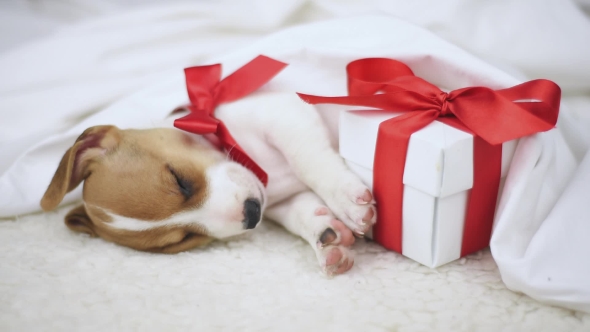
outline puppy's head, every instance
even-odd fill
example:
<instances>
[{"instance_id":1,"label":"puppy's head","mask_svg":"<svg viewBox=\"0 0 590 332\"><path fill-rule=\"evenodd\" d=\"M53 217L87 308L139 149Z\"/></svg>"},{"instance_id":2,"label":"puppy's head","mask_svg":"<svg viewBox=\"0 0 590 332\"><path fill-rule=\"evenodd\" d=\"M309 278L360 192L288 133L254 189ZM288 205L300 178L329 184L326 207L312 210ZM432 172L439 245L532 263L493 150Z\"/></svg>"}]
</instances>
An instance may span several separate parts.
<instances>
[{"instance_id":1,"label":"puppy's head","mask_svg":"<svg viewBox=\"0 0 590 332\"><path fill-rule=\"evenodd\" d=\"M224 153L217 150L200 136L190 135L174 129L121 130L113 126L98 126L87 129L64 155L52 180L40 204L45 211L56 208L67 193L83 182L83 205L72 210L65 218L66 225L72 230L98 236L113 242L140 250L173 253L209 243L212 239L233 236L255 227L261 219L262 206L264 202L264 188L256 176L244 167L227 159Z\"/></svg>"}]
</instances>

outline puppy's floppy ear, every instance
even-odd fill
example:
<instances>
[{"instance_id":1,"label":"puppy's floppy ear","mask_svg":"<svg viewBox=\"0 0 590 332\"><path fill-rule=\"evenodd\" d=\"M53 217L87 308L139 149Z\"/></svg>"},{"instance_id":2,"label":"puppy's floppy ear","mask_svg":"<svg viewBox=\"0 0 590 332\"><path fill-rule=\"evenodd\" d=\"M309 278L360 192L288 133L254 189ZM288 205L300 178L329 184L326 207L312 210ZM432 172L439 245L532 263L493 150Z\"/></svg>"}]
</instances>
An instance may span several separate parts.
<instances>
[{"instance_id":1,"label":"puppy's floppy ear","mask_svg":"<svg viewBox=\"0 0 590 332\"><path fill-rule=\"evenodd\" d=\"M94 237L98 234L94 231L94 226L92 222L86 212L84 205L80 205L80 206L70 211L65 217L65 223L67 227L76 232L86 233Z\"/></svg>"},{"instance_id":2,"label":"puppy's floppy ear","mask_svg":"<svg viewBox=\"0 0 590 332\"><path fill-rule=\"evenodd\" d=\"M120 130L114 126L96 126L87 129L78 138L73 146L66 151L41 201L41 207L46 211L51 210L58 206L65 194L76 188L90 173L89 167L96 158L103 155L108 151L115 148L119 144L121 136Z\"/></svg>"}]
</instances>

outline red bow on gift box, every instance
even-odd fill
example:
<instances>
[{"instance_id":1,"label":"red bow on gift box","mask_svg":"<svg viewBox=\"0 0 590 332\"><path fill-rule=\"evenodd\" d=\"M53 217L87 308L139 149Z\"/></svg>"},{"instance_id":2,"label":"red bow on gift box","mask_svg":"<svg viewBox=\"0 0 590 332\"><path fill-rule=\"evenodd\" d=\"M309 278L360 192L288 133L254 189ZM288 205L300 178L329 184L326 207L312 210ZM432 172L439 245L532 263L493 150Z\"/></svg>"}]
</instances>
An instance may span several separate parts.
<instances>
[{"instance_id":1,"label":"red bow on gift box","mask_svg":"<svg viewBox=\"0 0 590 332\"><path fill-rule=\"evenodd\" d=\"M232 160L240 163L254 173L266 187L268 179L266 172L251 159L232 137L224 123L213 116L217 105L237 100L253 92L271 79L283 69L288 64L263 56L259 56L221 81L221 64L185 68L186 83L190 104L184 108L190 109L190 114L174 121L174 126L183 130L200 135L213 134L218 138L221 145L228 154Z\"/></svg>"},{"instance_id":2,"label":"red bow on gift box","mask_svg":"<svg viewBox=\"0 0 590 332\"><path fill-rule=\"evenodd\" d=\"M535 80L502 90L494 90L483 87L469 87L445 93L437 87L418 77L403 63L391 59L371 58L351 62L347 67L349 96L337 97L324 97L299 94L302 99L311 104L329 103L334 104L364 106L385 110L406 113L380 124L375 154L373 175L374 191L378 212L378 221L373 230L374 239L389 249L402 253L402 225L403 175L410 136L433 121L438 120L474 135L474 177L465 220L461 256L489 246L501 173L502 143L525 136L552 129L557 121L560 98L560 88L553 82L546 80Z\"/></svg>"}]
</instances>

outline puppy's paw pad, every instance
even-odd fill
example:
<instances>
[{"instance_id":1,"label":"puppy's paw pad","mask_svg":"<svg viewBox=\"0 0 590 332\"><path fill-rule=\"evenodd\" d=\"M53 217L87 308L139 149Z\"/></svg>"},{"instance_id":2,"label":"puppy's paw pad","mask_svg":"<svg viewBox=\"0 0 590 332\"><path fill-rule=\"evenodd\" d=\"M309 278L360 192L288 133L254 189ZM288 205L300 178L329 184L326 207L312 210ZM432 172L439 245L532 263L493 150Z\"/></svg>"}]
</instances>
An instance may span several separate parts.
<instances>
[{"instance_id":1,"label":"puppy's paw pad","mask_svg":"<svg viewBox=\"0 0 590 332\"><path fill-rule=\"evenodd\" d=\"M326 275L331 276L341 274L351 269L354 263L354 260L351 253L345 248L338 246L331 246L324 249L323 262L319 263L323 265L323 270Z\"/></svg>"},{"instance_id":2,"label":"puppy's paw pad","mask_svg":"<svg viewBox=\"0 0 590 332\"><path fill-rule=\"evenodd\" d=\"M320 235L317 244L319 248L329 245L336 245L338 244L346 246L351 246L355 240L353 235L350 229L345 226L341 221L334 219L330 220L330 226L323 230Z\"/></svg>"},{"instance_id":3,"label":"puppy's paw pad","mask_svg":"<svg viewBox=\"0 0 590 332\"><path fill-rule=\"evenodd\" d=\"M329 213L329 209L326 207L319 207L314 211L314 215L316 216L327 215Z\"/></svg>"},{"instance_id":4,"label":"puppy's paw pad","mask_svg":"<svg viewBox=\"0 0 590 332\"><path fill-rule=\"evenodd\" d=\"M340 244L344 246L352 246L354 243L355 239L351 231L344 223L339 220L333 218L330 222L331 226L340 234L340 240L338 244Z\"/></svg>"},{"instance_id":5,"label":"puppy's paw pad","mask_svg":"<svg viewBox=\"0 0 590 332\"><path fill-rule=\"evenodd\" d=\"M319 241L320 242L322 246L329 244L330 244L336 241L338 237L335 231L331 228L327 228L321 235Z\"/></svg>"}]
</instances>

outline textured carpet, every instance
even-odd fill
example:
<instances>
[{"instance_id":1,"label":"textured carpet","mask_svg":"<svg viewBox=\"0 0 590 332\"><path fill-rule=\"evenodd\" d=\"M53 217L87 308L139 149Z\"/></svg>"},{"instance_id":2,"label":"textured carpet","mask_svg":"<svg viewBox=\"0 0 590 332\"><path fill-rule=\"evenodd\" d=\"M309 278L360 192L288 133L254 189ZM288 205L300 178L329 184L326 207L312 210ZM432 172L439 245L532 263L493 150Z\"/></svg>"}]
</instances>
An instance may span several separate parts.
<instances>
[{"instance_id":1,"label":"textured carpet","mask_svg":"<svg viewBox=\"0 0 590 332\"><path fill-rule=\"evenodd\" d=\"M56 212L0 221L0 331L210 331L221 330L248 331L335 331L590 331L590 315L545 305L526 296L508 291L488 250L433 270L424 267L395 253L386 251L374 243L357 241L355 266L348 274L329 279L321 275L312 250L305 242L269 222L264 223L255 232L232 241L215 243L208 247L174 255L143 253L70 232L61 222L69 207Z\"/></svg>"}]
</instances>

